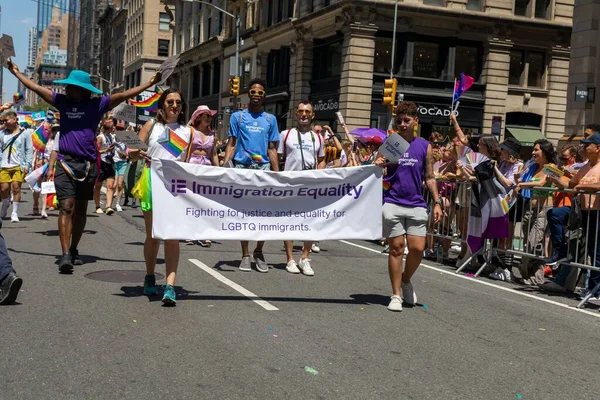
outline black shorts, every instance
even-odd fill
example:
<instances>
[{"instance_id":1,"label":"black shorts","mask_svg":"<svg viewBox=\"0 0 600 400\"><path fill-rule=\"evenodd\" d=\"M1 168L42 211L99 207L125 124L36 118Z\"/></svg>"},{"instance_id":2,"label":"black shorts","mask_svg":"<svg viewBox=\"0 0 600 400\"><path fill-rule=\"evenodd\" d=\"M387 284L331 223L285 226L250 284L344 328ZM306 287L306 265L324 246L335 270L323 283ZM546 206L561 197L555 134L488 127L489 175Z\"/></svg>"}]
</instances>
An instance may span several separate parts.
<instances>
[{"instance_id":1,"label":"black shorts","mask_svg":"<svg viewBox=\"0 0 600 400\"><path fill-rule=\"evenodd\" d=\"M97 172L97 166L95 161L86 161L82 159L76 159L65 155L64 162L68 165L77 179L73 179L64 169L61 162L57 162L55 170L54 179L56 194L58 201L65 200L71 198L88 201L93 199L94 188Z\"/></svg>"},{"instance_id":2,"label":"black shorts","mask_svg":"<svg viewBox=\"0 0 600 400\"><path fill-rule=\"evenodd\" d=\"M98 176L98 181L102 182L110 178L115 178L115 173L114 164L111 163L101 162L100 169L99 178Z\"/></svg>"}]
</instances>

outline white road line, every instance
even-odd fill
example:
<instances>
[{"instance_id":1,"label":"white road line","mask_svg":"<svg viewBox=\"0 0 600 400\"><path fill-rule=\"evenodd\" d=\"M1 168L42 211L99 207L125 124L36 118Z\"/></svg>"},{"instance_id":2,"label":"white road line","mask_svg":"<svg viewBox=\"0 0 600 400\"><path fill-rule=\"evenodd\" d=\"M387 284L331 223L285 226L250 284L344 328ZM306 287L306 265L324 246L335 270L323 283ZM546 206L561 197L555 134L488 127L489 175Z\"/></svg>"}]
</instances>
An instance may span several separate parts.
<instances>
[{"instance_id":1,"label":"white road line","mask_svg":"<svg viewBox=\"0 0 600 400\"><path fill-rule=\"evenodd\" d=\"M189 259L190 262L194 264L207 273L211 275L216 279L221 282L229 286L233 289L250 299L268 311L278 311L279 309L238 284L225 277L221 274L200 261L196 259Z\"/></svg>"},{"instance_id":2,"label":"white road line","mask_svg":"<svg viewBox=\"0 0 600 400\"><path fill-rule=\"evenodd\" d=\"M444 274L487 286L496 288L503 291L533 299L557 306L589 315L600 319L600 312L581 309L565 304L530 294L517 291L513 289L504 287L475 278L473 278L462 275L433 266L421 263L422 266L428 269L434 270ZM339 240L340 242L359 248L382 255L386 256L388 255L380 252L380 251L364 246L353 243L343 240Z\"/></svg>"}]
</instances>

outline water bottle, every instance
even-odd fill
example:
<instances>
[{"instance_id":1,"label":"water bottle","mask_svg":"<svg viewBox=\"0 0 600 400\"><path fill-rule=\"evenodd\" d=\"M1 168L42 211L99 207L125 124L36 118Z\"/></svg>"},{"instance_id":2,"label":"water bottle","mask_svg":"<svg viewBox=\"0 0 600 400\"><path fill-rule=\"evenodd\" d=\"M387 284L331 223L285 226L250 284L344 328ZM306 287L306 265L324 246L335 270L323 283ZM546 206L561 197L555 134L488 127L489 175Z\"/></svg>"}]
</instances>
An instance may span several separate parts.
<instances>
[{"instance_id":1,"label":"water bottle","mask_svg":"<svg viewBox=\"0 0 600 400\"><path fill-rule=\"evenodd\" d=\"M441 264L443 261L443 248L441 244L437 244L436 251L436 262Z\"/></svg>"}]
</instances>

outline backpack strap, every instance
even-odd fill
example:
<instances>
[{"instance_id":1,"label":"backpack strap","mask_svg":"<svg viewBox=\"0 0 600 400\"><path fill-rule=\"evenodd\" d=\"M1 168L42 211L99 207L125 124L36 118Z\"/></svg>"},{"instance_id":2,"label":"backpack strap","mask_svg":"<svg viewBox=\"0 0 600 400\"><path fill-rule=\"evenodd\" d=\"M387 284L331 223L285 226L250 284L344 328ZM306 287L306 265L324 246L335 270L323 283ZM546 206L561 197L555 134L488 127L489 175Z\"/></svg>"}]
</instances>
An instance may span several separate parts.
<instances>
[{"instance_id":1,"label":"backpack strap","mask_svg":"<svg viewBox=\"0 0 600 400\"><path fill-rule=\"evenodd\" d=\"M189 126L190 130L190 139L186 153L185 161L183 162L189 163L190 157L191 159L192 150L192 146L195 135L195 129L191 126Z\"/></svg>"},{"instance_id":2,"label":"backpack strap","mask_svg":"<svg viewBox=\"0 0 600 400\"><path fill-rule=\"evenodd\" d=\"M287 154L287 149L286 145L289 134L291 130L291 127L286 133L284 138L283 149L283 153L284 161L285 161Z\"/></svg>"}]
</instances>

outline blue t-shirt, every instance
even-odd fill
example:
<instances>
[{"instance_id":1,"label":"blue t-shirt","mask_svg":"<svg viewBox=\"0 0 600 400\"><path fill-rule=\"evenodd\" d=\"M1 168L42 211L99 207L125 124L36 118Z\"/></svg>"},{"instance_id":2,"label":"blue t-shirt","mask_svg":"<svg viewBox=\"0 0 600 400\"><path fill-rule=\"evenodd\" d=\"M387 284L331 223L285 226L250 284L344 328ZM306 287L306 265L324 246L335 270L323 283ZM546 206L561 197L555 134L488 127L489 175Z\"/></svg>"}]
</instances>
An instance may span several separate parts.
<instances>
[{"instance_id":1,"label":"blue t-shirt","mask_svg":"<svg viewBox=\"0 0 600 400\"><path fill-rule=\"evenodd\" d=\"M252 113L247 110L234 112L230 118L229 131L228 136L233 137L237 139L234 161L239 164L249 165L252 164L264 164L269 163L269 158L267 153L269 142L279 142L279 132L276 118L271 114L262 111L258 113Z\"/></svg>"}]
</instances>

